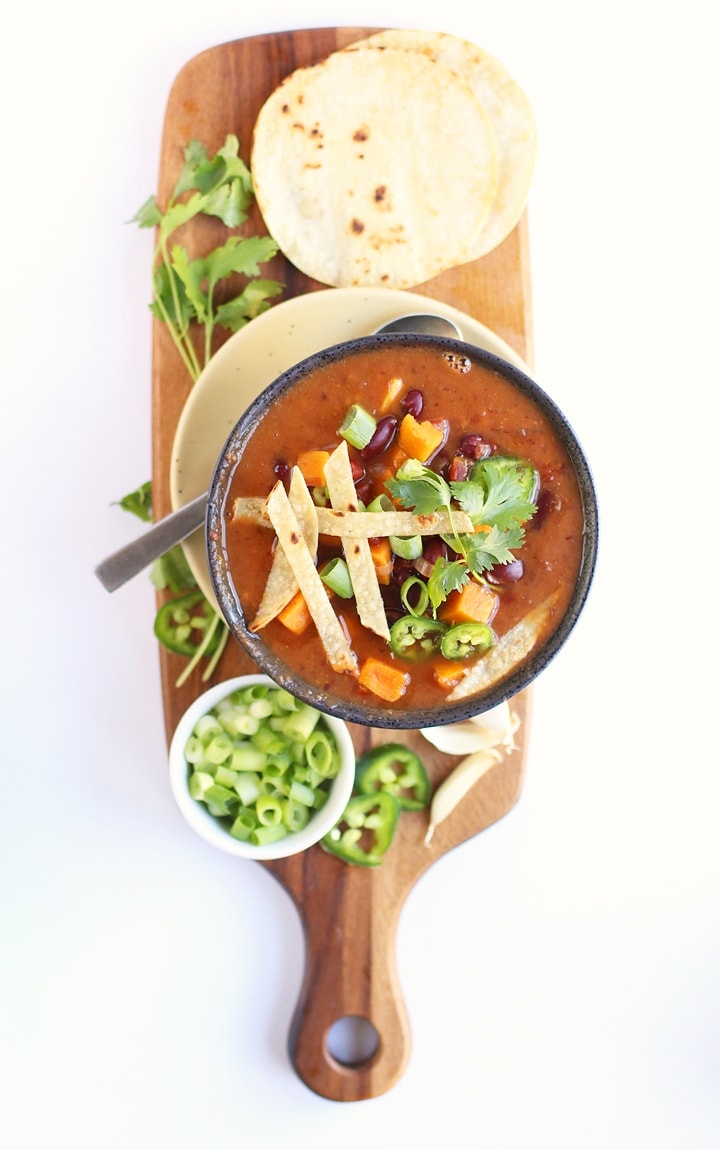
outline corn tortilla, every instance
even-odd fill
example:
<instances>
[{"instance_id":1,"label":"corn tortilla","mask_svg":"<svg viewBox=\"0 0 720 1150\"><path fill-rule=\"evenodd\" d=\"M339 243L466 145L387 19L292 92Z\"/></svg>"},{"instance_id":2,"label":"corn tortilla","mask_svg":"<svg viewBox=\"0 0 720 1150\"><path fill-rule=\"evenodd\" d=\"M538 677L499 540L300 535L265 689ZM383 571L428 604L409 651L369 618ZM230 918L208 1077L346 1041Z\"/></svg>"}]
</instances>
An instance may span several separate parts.
<instances>
[{"instance_id":1,"label":"corn tortilla","mask_svg":"<svg viewBox=\"0 0 720 1150\"><path fill-rule=\"evenodd\" d=\"M348 46L346 52L368 48L403 49L419 53L444 65L465 79L488 115L497 144L498 185L493 204L484 226L467 248L466 260L477 259L501 243L516 225L525 206L534 170L537 150L537 132L534 111L526 94L500 61L471 42L450 34L409 29L387 29Z\"/></svg>"},{"instance_id":2,"label":"corn tortilla","mask_svg":"<svg viewBox=\"0 0 720 1150\"><path fill-rule=\"evenodd\" d=\"M395 49L366 48L361 52L337 51L316 65L295 70L272 92L260 110L254 128L251 163L256 200L267 227L290 262L307 275L330 286L378 286L402 289L418 285L460 262L490 214L498 184L495 134L488 116L466 80L440 62L418 52Z\"/></svg>"}]
</instances>

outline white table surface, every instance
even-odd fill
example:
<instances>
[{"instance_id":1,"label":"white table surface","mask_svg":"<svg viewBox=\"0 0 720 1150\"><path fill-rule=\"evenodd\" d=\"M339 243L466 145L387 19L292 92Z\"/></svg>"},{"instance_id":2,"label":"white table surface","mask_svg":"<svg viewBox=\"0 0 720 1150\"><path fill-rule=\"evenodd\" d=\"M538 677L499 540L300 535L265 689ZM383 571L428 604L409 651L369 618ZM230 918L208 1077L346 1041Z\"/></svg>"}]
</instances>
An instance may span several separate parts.
<instances>
[{"instance_id":1,"label":"white table surface","mask_svg":"<svg viewBox=\"0 0 720 1150\"><path fill-rule=\"evenodd\" d=\"M717 63L708 5L612 1L589 9L565 0L507 0L505 4L271 2L132 0L112 7L44 3L16 7L3 50L3 260L2 491L7 530L2 571L2 767L0 775L0 1144L3 1150L223 1150L243 1146L469 1146L492 1150L712 1150L720 1144L720 775L714 724L717 713L718 328ZM219 855L191 834L173 805L168 785L151 588L145 576L110 597L92 575L95 563L136 534L141 525L111 504L149 477L151 429L149 283L151 236L126 223L155 186L162 122L171 82L188 58L223 41L284 28L333 25L348 24L438 27L473 40L502 59L533 99L540 129L539 157L529 207L536 375L567 413L592 459L601 505L602 545L595 586L573 638L536 685L528 775L520 803L504 821L437 863L411 894L398 926L398 963L413 1030L412 1062L392 1092L372 1101L338 1105L315 1096L297 1079L286 1056L286 1034L302 976L302 937L291 901L264 870Z\"/></svg>"}]
</instances>

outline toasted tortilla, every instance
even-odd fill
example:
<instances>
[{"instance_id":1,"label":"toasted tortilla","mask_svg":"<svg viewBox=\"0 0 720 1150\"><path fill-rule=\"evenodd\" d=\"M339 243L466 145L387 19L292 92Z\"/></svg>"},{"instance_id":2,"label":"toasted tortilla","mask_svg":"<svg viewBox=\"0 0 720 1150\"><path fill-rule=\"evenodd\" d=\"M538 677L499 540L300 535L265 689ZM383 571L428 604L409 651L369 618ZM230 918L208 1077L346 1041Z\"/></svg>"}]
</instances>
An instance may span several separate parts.
<instances>
[{"instance_id":1,"label":"toasted tortilla","mask_svg":"<svg viewBox=\"0 0 720 1150\"><path fill-rule=\"evenodd\" d=\"M260 110L254 129L251 163L256 200L267 228L287 258L306 275L331 286L412 287L463 261L469 245L479 235L495 200L498 183L495 135L488 114L465 79L439 61L404 49L366 47L362 52L336 51L319 64L295 70L272 92Z\"/></svg>"},{"instance_id":2,"label":"toasted tortilla","mask_svg":"<svg viewBox=\"0 0 720 1150\"><path fill-rule=\"evenodd\" d=\"M282 482L278 481L268 497L266 505L268 516L276 532L280 546L284 551L317 630L330 665L338 672L357 674L357 661L344 631L333 609L310 552Z\"/></svg>"},{"instance_id":3,"label":"toasted tortilla","mask_svg":"<svg viewBox=\"0 0 720 1150\"><path fill-rule=\"evenodd\" d=\"M456 510L452 515L444 511L423 515L407 511L372 512L366 511L352 512L323 507L315 507L318 533L322 535L367 539L391 536L408 537L416 535L428 536L450 534L454 530L461 534L474 532L474 526L470 517L464 512ZM257 497L237 497L233 507L233 516L235 520L246 518L258 523L264 523L269 527L270 523L265 510L265 500Z\"/></svg>"},{"instance_id":4,"label":"toasted tortilla","mask_svg":"<svg viewBox=\"0 0 720 1150\"><path fill-rule=\"evenodd\" d=\"M249 629L254 632L265 626L277 616L292 599L299 589L298 583L288 559L282 547L278 547L274 553L270 572L256 615ZM318 526L316 508L301 472L296 466L291 473L288 497L311 556L315 559L317 553L318 535ZM265 500L262 504L264 510Z\"/></svg>"},{"instance_id":5,"label":"toasted tortilla","mask_svg":"<svg viewBox=\"0 0 720 1150\"><path fill-rule=\"evenodd\" d=\"M389 29L374 34L347 47L348 52L366 48L403 49L421 54L448 67L466 80L486 112L493 127L497 147L498 187L491 210L481 231L468 245L465 256L469 260L479 258L501 243L516 225L525 206L535 166L537 147L537 135L535 115L528 97L500 61L474 44L451 34L407 29Z\"/></svg>"},{"instance_id":6,"label":"toasted tortilla","mask_svg":"<svg viewBox=\"0 0 720 1150\"><path fill-rule=\"evenodd\" d=\"M362 625L389 641L389 628L376 571L367 539L342 535L340 539L348 568L358 614ZM347 443L344 439L331 455L325 466L324 471L328 494L334 510L353 514L358 512L358 503L349 458Z\"/></svg>"}]
</instances>

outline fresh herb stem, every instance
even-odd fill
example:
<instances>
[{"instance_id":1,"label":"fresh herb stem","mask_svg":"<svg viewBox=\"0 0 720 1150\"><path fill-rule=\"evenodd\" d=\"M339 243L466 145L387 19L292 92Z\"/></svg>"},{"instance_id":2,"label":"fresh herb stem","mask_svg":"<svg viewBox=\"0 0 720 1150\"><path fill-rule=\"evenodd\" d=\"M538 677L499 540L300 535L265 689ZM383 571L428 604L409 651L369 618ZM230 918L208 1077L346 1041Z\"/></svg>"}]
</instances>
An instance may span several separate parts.
<instances>
[{"instance_id":1,"label":"fresh herb stem","mask_svg":"<svg viewBox=\"0 0 720 1150\"><path fill-rule=\"evenodd\" d=\"M153 255L153 295L150 312L163 323L184 366L194 384L211 358L214 334L219 326L233 333L268 308L270 299L279 294L283 286L276 281L259 279L260 265L274 256L279 248L270 236L241 238L234 234L203 257L191 260L185 247L169 242L178 229L200 215L219 218L228 229L235 229L247 220L253 197L251 173L239 155L239 139L231 134L213 158L199 141L192 140L183 152L184 163L180 176L163 211L154 195L149 197L131 220L143 228L155 228L157 241ZM176 682L177 688L184 684L208 651L212 652L201 677L204 683L212 676L227 643L230 632L214 608L204 637ZM187 592L198 588L178 545L154 564L150 576L156 588ZM120 502L122 506L147 522L151 517L151 487L149 482ZM193 323L203 328L203 353L199 357L193 338ZM216 288L226 281L228 299L217 307L215 303ZM231 284L239 275L245 283L240 292L233 296ZM219 627L223 629L219 640L213 641Z\"/></svg>"}]
</instances>

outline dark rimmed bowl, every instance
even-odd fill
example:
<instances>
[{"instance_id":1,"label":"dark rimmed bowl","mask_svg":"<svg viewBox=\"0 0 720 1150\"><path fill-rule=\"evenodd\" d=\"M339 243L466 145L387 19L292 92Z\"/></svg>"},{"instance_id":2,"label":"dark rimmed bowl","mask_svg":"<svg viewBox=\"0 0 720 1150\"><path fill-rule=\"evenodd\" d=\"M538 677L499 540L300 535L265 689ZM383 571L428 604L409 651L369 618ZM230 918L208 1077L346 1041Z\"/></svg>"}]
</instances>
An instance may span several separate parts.
<instances>
[{"instance_id":1,"label":"dark rimmed bowl","mask_svg":"<svg viewBox=\"0 0 720 1150\"><path fill-rule=\"evenodd\" d=\"M490 352L455 339L409 333L395 333L356 338L311 355L281 374L255 398L237 421L220 456L210 485L206 523L206 539L210 576L219 607L232 635L238 640L259 669L296 696L319 710L358 724L385 728L410 730L461 721L495 707L524 689L542 672L566 642L584 606L594 574L598 542L598 505L591 471L582 448L567 419L543 389L520 369ZM371 702L351 702L302 680L265 644L261 633L251 632L235 589L223 543L223 515L234 469L253 430L270 406L318 368L389 343L399 347L424 346L430 351L465 356L498 374L530 398L544 414L564 446L575 472L584 519L582 556L576 582L567 609L549 638L506 678L483 693L434 708L410 710Z\"/></svg>"}]
</instances>

